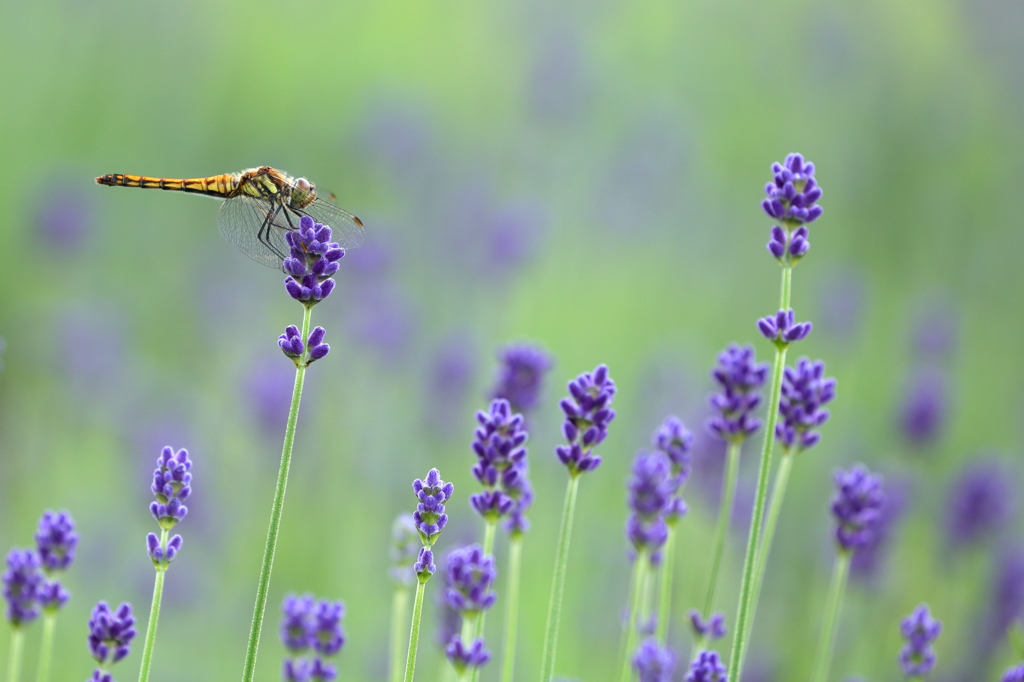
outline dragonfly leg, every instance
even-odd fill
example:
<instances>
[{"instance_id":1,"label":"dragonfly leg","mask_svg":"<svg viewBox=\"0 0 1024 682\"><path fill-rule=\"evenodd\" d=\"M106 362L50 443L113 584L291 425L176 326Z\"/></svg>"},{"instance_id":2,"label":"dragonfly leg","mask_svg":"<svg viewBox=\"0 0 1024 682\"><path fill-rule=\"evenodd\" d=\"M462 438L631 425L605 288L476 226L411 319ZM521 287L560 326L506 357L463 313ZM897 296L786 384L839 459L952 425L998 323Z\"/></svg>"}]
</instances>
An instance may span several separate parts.
<instances>
[{"instance_id":1,"label":"dragonfly leg","mask_svg":"<svg viewBox=\"0 0 1024 682\"><path fill-rule=\"evenodd\" d=\"M284 261L285 256L270 239L270 231L274 226L274 220L281 209L280 205L275 210L267 212L266 218L264 220L257 235L258 240L272 252Z\"/></svg>"}]
</instances>

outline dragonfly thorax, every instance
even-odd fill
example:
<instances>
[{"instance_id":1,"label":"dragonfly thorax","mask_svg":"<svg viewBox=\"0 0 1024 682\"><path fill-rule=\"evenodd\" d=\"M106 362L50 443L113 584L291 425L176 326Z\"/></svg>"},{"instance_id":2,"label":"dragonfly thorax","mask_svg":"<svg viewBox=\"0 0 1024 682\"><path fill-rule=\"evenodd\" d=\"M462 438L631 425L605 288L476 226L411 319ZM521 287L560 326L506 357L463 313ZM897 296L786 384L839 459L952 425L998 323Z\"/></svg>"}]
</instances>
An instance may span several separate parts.
<instances>
[{"instance_id":1,"label":"dragonfly thorax","mask_svg":"<svg viewBox=\"0 0 1024 682\"><path fill-rule=\"evenodd\" d=\"M314 184L305 178L299 178L294 181L291 190L290 203L292 207L300 209L304 208L313 202L316 198L316 189Z\"/></svg>"}]
</instances>

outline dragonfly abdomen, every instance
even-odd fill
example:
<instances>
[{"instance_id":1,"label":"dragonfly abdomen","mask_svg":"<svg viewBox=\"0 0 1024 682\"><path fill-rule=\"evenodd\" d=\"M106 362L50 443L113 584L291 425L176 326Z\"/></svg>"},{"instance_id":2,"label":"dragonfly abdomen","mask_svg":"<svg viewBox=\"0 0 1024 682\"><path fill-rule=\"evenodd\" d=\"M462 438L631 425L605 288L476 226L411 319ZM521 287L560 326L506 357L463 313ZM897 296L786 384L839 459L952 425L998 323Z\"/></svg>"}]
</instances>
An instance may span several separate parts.
<instances>
[{"instance_id":1,"label":"dragonfly abdomen","mask_svg":"<svg viewBox=\"0 0 1024 682\"><path fill-rule=\"evenodd\" d=\"M120 174L109 174L96 178L96 182L101 185L149 188L204 194L212 196L225 197L234 193L238 185L238 178L233 174L224 174L202 178L180 179Z\"/></svg>"}]
</instances>

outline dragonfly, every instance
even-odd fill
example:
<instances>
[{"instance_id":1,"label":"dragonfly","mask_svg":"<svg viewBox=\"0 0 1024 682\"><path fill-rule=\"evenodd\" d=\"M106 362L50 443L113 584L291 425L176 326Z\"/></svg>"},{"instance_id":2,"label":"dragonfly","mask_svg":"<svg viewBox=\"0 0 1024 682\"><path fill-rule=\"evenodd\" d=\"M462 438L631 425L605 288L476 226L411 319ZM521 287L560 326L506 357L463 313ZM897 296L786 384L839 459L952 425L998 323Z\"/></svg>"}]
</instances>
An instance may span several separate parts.
<instances>
[{"instance_id":1,"label":"dragonfly","mask_svg":"<svg viewBox=\"0 0 1024 682\"><path fill-rule=\"evenodd\" d=\"M287 233L298 229L300 219L305 215L331 228L333 238L343 249L359 248L365 237L364 225L356 216L318 197L315 185L304 177L295 178L284 172L267 166L201 178L179 179L121 174L109 174L95 178L99 185L147 188L196 193L224 199L218 213L218 226L225 238L253 261L279 270L290 249L285 238Z\"/></svg>"}]
</instances>

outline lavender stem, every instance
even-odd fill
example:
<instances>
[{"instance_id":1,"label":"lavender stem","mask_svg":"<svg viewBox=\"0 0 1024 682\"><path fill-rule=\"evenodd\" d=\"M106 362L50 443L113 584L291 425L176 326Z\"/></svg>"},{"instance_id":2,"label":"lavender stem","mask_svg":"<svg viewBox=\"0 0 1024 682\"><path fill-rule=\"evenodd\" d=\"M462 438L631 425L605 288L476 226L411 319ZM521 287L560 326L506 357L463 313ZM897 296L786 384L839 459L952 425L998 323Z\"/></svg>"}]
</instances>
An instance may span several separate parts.
<instances>
[{"instance_id":1,"label":"lavender stem","mask_svg":"<svg viewBox=\"0 0 1024 682\"><path fill-rule=\"evenodd\" d=\"M390 682L402 682L401 656L403 645L404 624L406 620L409 598L409 590L404 587L399 587L394 590L392 604L390 640L390 665L389 678Z\"/></svg>"},{"instance_id":2,"label":"lavender stem","mask_svg":"<svg viewBox=\"0 0 1024 682\"><path fill-rule=\"evenodd\" d=\"M409 644L404 677L404 682L413 682L415 664L417 653L419 635L426 581L421 579L417 583L416 591L414 601L411 625Z\"/></svg>"},{"instance_id":3,"label":"lavender stem","mask_svg":"<svg viewBox=\"0 0 1024 682\"><path fill-rule=\"evenodd\" d=\"M37 675L37 682L49 682L54 635L56 622L56 613L47 611L44 611L43 618L43 629Z\"/></svg>"},{"instance_id":4,"label":"lavender stem","mask_svg":"<svg viewBox=\"0 0 1024 682\"><path fill-rule=\"evenodd\" d=\"M148 620L140 667L139 682L148 682L160 609L162 600L162 593L167 566L157 565L150 613ZM160 539L160 549L166 551L168 539L168 529L162 529Z\"/></svg>"},{"instance_id":5,"label":"lavender stem","mask_svg":"<svg viewBox=\"0 0 1024 682\"><path fill-rule=\"evenodd\" d=\"M834 649L836 633L836 627L849 572L852 552L845 550L840 550L837 555L832 578L827 598L817 654L815 659L814 672L811 682L826 682Z\"/></svg>"},{"instance_id":6,"label":"lavender stem","mask_svg":"<svg viewBox=\"0 0 1024 682\"><path fill-rule=\"evenodd\" d=\"M549 682L553 679L559 624L566 577L570 542L580 475L571 473L568 481L560 526L548 613L546 625L540 678L540 682Z\"/></svg>"},{"instance_id":7,"label":"lavender stem","mask_svg":"<svg viewBox=\"0 0 1024 682\"><path fill-rule=\"evenodd\" d=\"M502 672L500 682L512 682L515 662L521 561L522 541L522 534L511 534L509 544L508 573L506 595L506 611L505 634L503 649Z\"/></svg>"},{"instance_id":8,"label":"lavender stem","mask_svg":"<svg viewBox=\"0 0 1024 682\"><path fill-rule=\"evenodd\" d=\"M8 651L9 660L7 678L8 682L17 682L19 681L24 640L24 632L22 627L18 626L13 626L11 632L10 644Z\"/></svg>"},{"instance_id":9,"label":"lavender stem","mask_svg":"<svg viewBox=\"0 0 1024 682\"><path fill-rule=\"evenodd\" d=\"M744 562L734 636L727 673L730 680L739 680L748 638L748 628L754 606L755 565L760 548L761 534L774 442L775 432L781 395L782 380L788 345L777 345L773 366L768 408L753 511ZM790 309L791 266L784 266L782 277L781 310Z\"/></svg>"},{"instance_id":10,"label":"lavender stem","mask_svg":"<svg viewBox=\"0 0 1024 682\"><path fill-rule=\"evenodd\" d=\"M636 648L637 632L643 617L641 612L647 585L650 569L649 560L645 552L639 552L636 557L634 563L634 571L635 579L630 605L620 677L621 682L629 682L632 678L632 658Z\"/></svg>"},{"instance_id":11,"label":"lavender stem","mask_svg":"<svg viewBox=\"0 0 1024 682\"><path fill-rule=\"evenodd\" d=\"M252 682L255 670L256 658L265 611L270 579L280 525L294 439L306 368L306 362L298 362L286 429L280 465L257 590L256 599L243 672L243 682ZM307 305L304 309L301 338L306 341L309 337L311 313L312 307Z\"/></svg>"}]
</instances>

